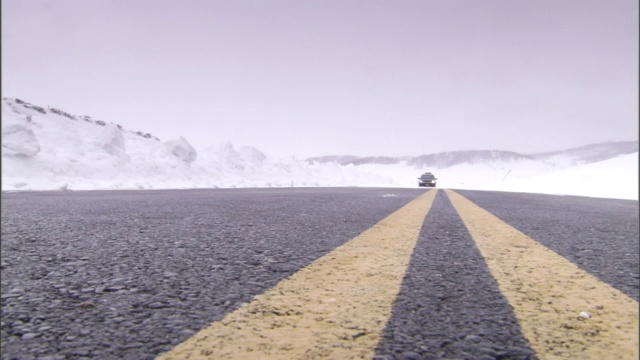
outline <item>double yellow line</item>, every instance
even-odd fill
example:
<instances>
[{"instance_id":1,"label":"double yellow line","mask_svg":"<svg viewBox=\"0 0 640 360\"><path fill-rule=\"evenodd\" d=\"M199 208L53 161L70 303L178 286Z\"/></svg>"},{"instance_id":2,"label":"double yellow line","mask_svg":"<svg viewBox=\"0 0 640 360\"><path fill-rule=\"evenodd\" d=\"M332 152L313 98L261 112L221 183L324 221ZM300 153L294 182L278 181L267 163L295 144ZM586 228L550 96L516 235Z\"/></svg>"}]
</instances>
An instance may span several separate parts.
<instances>
[{"instance_id":1,"label":"double yellow line","mask_svg":"<svg viewBox=\"0 0 640 360\"><path fill-rule=\"evenodd\" d=\"M304 268L217 322L202 330L158 359L352 359L371 358L389 317L424 221L438 191L432 190L422 195L348 242ZM638 359L638 303L620 292L601 282L563 258L501 221L453 191L446 190L447 194L476 242L500 288L512 306L525 336L540 358L587 359ZM591 313L592 318L581 321L577 318L582 311Z\"/></svg>"},{"instance_id":2,"label":"double yellow line","mask_svg":"<svg viewBox=\"0 0 640 360\"><path fill-rule=\"evenodd\" d=\"M639 322L638 302L594 277L566 259L515 229L455 192L446 192L477 245L500 289L511 305L525 337L541 359L639 359ZM592 318L582 317L580 313L585 313Z\"/></svg>"}]
</instances>

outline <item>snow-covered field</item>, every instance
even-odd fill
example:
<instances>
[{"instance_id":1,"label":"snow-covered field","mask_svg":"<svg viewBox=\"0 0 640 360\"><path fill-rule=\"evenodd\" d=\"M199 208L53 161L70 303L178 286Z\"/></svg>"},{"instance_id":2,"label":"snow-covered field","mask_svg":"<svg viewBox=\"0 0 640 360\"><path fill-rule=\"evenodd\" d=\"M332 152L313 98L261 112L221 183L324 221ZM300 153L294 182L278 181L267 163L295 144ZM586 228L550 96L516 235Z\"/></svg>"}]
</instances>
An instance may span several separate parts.
<instances>
[{"instance_id":1,"label":"snow-covered field","mask_svg":"<svg viewBox=\"0 0 640 360\"><path fill-rule=\"evenodd\" d=\"M416 187L418 175L426 170L434 173L438 179L438 188L487 190L585 196L609 198L630 199L638 200L638 187L639 183L638 168L638 152L591 164L572 166L567 168L550 166L534 161L503 162L490 164L460 165L449 168L439 169L418 169L414 167L394 165L366 165L360 166L361 170L375 174L382 177L386 176L393 179L395 185L405 187Z\"/></svg>"},{"instance_id":2,"label":"snow-covered field","mask_svg":"<svg viewBox=\"0 0 640 360\"><path fill-rule=\"evenodd\" d=\"M422 168L400 164L390 165L340 165L333 163L309 163L295 158L273 159L252 147L235 147L231 144L216 145L205 149L194 149L185 138L178 137L165 141L160 141L141 132L130 131L119 125L77 116L67 116L54 113L49 109L31 109L6 98L2 103L2 190L64 190L204 188L320 186L340 186L417 187L417 177L428 170L438 177L438 188L492 190L587 196L638 200L638 153L623 155L601 162L574 166L565 161L553 163L532 160L496 161L490 163L458 165L442 169Z\"/></svg>"}]
</instances>

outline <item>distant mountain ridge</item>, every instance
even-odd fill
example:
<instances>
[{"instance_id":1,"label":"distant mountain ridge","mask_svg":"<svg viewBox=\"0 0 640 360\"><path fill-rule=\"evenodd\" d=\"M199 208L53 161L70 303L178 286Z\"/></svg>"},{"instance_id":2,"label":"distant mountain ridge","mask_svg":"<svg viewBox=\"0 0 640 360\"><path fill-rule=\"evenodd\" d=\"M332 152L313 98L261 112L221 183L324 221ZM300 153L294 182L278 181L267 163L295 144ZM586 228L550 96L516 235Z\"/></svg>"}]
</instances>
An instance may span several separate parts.
<instances>
[{"instance_id":1,"label":"distant mountain ridge","mask_svg":"<svg viewBox=\"0 0 640 360\"><path fill-rule=\"evenodd\" d=\"M635 153L639 151L639 141L619 141L617 142L607 142L582 146L565 150L550 152L531 154L529 155L538 160L548 161L556 157L565 156L571 158L574 164L587 164L607 160L617 156Z\"/></svg>"},{"instance_id":2,"label":"distant mountain ridge","mask_svg":"<svg viewBox=\"0 0 640 360\"><path fill-rule=\"evenodd\" d=\"M639 141L611 141L551 152L524 154L502 150L465 150L442 152L411 157L386 157L382 156L362 157L347 155L337 155L306 158L307 163L323 163L332 162L340 165L391 164L403 164L419 167L428 167L441 169L464 164L473 164L499 162L528 161L538 161L553 165L576 165L587 164L607 160L622 155L635 153L639 151Z\"/></svg>"},{"instance_id":3,"label":"distant mountain ridge","mask_svg":"<svg viewBox=\"0 0 640 360\"><path fill-rule=\"evenodd\" d=\"M422 155L413 157L409 156L392 157L386 156L371 156L331 155L307 158L305 163L334 163L340 165L367 165L371 164L384 165L404 164L421 168L427 167L441 169L464 164L476 164L502 162L527 161L536 161L555 166L569 166L593 163L610 159L618 156L639 152L639 141L615 141L591 144L569 149L549 152L526 154L503 150L463 150L442 152ZM31 122L31 115L46 115L50 113L66 117L72 120L79 120L102 127L112 124L121 131L146 139L160 141L161 140L147 132L126 130L122 125L93 119L89 116L71 114L59 109L50 107L44 108L17 98L5 97L1 99L17 114L24 117L27 122Z\"/></svg>"}]
</instances>

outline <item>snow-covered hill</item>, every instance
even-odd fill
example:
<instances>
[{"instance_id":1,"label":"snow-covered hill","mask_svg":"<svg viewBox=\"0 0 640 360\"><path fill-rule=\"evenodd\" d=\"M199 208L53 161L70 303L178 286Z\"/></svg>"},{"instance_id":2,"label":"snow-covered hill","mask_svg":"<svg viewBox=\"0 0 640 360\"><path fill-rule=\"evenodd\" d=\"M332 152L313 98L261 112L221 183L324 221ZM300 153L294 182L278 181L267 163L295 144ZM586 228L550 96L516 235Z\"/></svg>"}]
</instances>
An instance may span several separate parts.
<instances>
[{"instance_id":1,"label":"snow-covered hill","mask_svg":"<svg viewBox=\"0 0 640 360\"><path fill-rule=\"evenodd\" d=\"M316 162L321 163L334 162L341 165L392 164L404 164L428 168L442 169L458 165L471 164L523 161L535 160L556 167L565 167L586 164L610 159L622 155L635 153L639 151L639 141L621 141L587 145L576 148L544 153L530 154L520 154L515 152L502 150L464 150L443 152L432 154L427 154L414 157L384 157L380 156L370 157L361 157L346 155L333 155L308 158L308 162Z\"/></svg>"},{"instance_id":2,"label":"snow-covered hill","mask_svg":"<svg viewBox=\"0 0 640 360\"><path fill-rule=\"evenodd\" d=\"M162 141L148 133L126 129L122 125L72 114L61 110L41 107L18 99L4 98L2 104L2 190L36 190L141 189L231 187L310 186L347 186L351 185L370 186L394 186L393 178L362 173L353 167L344 167L334 164L310 164L293 159L278 160L269 158L257 149L249 147L236 148L229 143L197 151L186 139L179 137Z\"/></svg>"},{"instance_id":3,"label":"snow-covered hill","mask_svg":"<svg viewBox=\"0 0 640 360\"><path fill-rule=\"evenodd\" d=\"M4 98L2 102L2 190L61 190L198 188L229 187L347 186L416 187L419 174L428 170L437 173L439 187L515 191L526 191L638 199L637 141L630 144L613 143L592 145L579 149L544 154L526 155L500 150L460 151L401 158L383 157L328 156L304 160L290 159L274 159L252 147L234 147L231 143L214 145L204 149L195 149L187 139L179 137L161 140L147 132L129 130L122 125L81 115L74 115L62 110L35 105L19 99ZM565 186L561 178L572 178L573 185ZM598 193L587 186L591 182L598 184Z\"/></svg>"},{"instance_id":4,"label":"snow-covered hill","mask_svg":"<svg viewBox=\"0 0 640 360\"><path fill-rule=\"evenodd\" d=\"M592 144L564 150L544 153L530 154L532 158L559 166L568 166L589 164L614 158L623 155L637 153L639 150L639 141L620 141L618 142L608 142L596 144Z\"/></svg>"}]
</instances>

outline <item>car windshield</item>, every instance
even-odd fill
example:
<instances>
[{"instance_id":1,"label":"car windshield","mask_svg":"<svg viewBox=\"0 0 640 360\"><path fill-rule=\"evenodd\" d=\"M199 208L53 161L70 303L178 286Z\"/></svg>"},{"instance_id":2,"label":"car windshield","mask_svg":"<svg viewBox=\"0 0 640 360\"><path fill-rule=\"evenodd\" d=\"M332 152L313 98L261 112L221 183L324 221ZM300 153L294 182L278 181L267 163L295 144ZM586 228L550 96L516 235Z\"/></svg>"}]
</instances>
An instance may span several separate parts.
<instances>
[{"instance_id":1,"label":"car windshield","mask_svg":"<svg viewBox=\"0 0 640 360\"><path fill-rule=\"evenodd\" d=\"M421 175L421 178L424 179L433 179L434 177L434 175L432 174L425 174Z\"/></svg>"}]
</instances>

